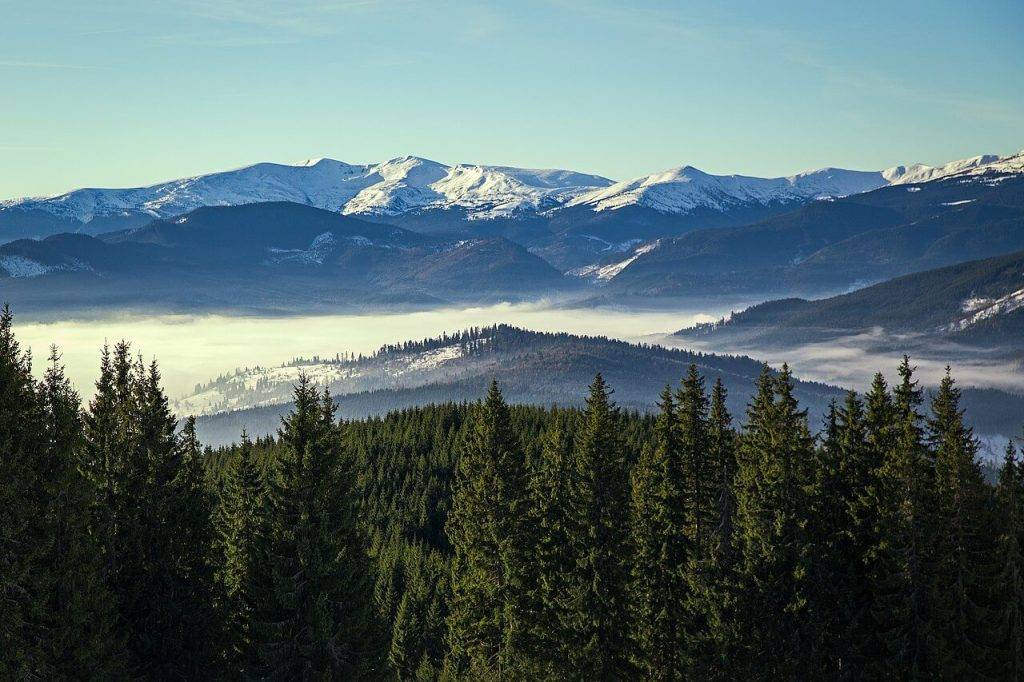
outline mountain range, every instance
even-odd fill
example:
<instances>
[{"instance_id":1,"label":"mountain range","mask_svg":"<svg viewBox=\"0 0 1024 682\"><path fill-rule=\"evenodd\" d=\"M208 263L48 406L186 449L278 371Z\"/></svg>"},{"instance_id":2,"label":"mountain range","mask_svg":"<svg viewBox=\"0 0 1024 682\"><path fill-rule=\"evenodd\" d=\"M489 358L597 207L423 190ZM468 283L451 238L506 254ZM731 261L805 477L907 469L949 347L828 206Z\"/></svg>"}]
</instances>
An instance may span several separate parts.
<instances>
[{"instance_id":1,"label":"mountain range","mask_svg":"<svg viewBox=\"0 0 1024 682\"><path fill-rule=\"evenodd\" d=\"M143 225L153 219L174 217L204 206L222 206L281 201L295 202L345 214L393 218L404 216L421 220L424 214L448 215L447 220L486 221L552 214L564 209L582 208L591 213L613 212L632 207L680 217L704 211L742 214L745 209L788 206L812 200L856 194L892 184L926 180L997 161L998 157L985 155L937 167L918 165L869 172L827 168L776 178L761 178L736 175L714 176L687 165L618 183L593 174L564 170L542 170L467 164L448 165L410 155L374 164L351 164L327 158L307 160L294 165L261 163L234 170L179 179L145 187L120 189L79 189L52 197L11 199L0 202L0 238L41 237L60 231L81 231L93 234Z\"/></svg>"},{"instance_id":2,"label":"mountain range","mask_svg":"<svg viewBox=\"0 0 1024 682\"><path fill-rule=\"evenodd\" d=\"M1024 249L1024 153L985 164L978 164L920 182L899 182L871 191L840 198L813 202L788 212L742 226L697 230L675 238L664 238L637 246L633 252L595 272L599 277L610 272L606 295L677 296L699 288L737 292L818 292L847 289L917 271Z\"/></svg>"},{"instance_id":3,"label":"mountain range","mask_svg":"<svg viewBox=\"0 0 1024 682\"><path fill-rule=\"evenodd\" d=\"M623 182L571 171L442 164L410 156L372 165L354 165L323 158L296 165L263 164L141 188L117 190L84 189L45 199L19 199L0 202L0 238L21 237L0 246L0 290L23 311L144 306L180 309L312 310L371 305L422 305L553 296L595 304L657 304L659 300L710 296L819 297L908 274L1024 249L1024 153L1003 157L983 155L936 167L918 165L868 172L828 168L780 178L711 175L688 166Z\"/></svg>"}]
</instances>

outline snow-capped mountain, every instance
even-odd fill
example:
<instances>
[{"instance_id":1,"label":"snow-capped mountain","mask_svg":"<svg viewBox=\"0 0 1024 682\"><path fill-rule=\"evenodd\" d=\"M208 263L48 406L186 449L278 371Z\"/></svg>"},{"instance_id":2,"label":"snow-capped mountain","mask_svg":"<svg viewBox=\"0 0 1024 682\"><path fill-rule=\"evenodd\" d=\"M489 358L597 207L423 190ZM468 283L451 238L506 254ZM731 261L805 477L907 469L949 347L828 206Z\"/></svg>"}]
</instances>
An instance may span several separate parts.
<instances>
[{"instance_id":1,"label":"snow-capped mountain","mask_svg":"<svg viewBox=\"0 0 1024 682\"><path fill-rule=\"evenodd\" d=\"M761 178L737 175L719 176L708 174L689 165L621 182L585 193L568 202L568 206L585 206L597 211L615 210L628 206L639 206L667 213L687 213L699 208L726 210L739 205L750 204L766 205L798 202L856 194L879 188L888 184L883 172L854 171L834 168L827 168L779 178Z\"/></svg>"},{"instance_id":2,"label":"snow-capped mountain","mask_svg":"<svg viewBox=\"0 0 1024 682\"><path fill-rule=\"evenodd\" d=\"M595 211L615 210L629 206L640 206L666 213L688 213L698 208L724 210L743 205L758 204L766 206L848 196L873 190L892 184L912 184L931 181L961 173L1022 173L1022 153L1009 156L981 155L933 167L922 164L894 167L881 171L854 171L835 168L825 168L777 178L762 178L737 175L719 176L708 174L689 165L621 182L584 193L570 200L567 206L586 206Z\"/></svg>"},{"instance_id":3,"label":"snow-capped mountain","mask_svg":"<svg viewBox=\"0 0 1024 682\"><path fill-rule=\"evenodd\" d=\"M467 164L449 165L409 155L375 164L351 164L323 157L294 164L261 163L234 170L195 176L144 187L121 189L80 189L52 197L0 200L0 241L68 232L101 233L142 226L155 218L178 216L201 207L288 201L350 215L374 217L419 231L471 235L491 229L488 220L512 220L528 227L526 237L514 226L497 233L524 242L527 246L557 251L560 247L538 242L537 224L546 224L551 233L601 239L611 243L648 241L665 236L676 236L690 230L750 223L819 199L832 199L866 192L892 184L917 184L965 173L1021 173L1021 154L1005 157L982 155L934 167L919 164L878 171L861 171L827 168L774 178L711 174L688 165L618 183L600 176L565 170L542 170ZM572 268L588 262L589 255L558 260L559 267Z\"/></svg>"},{"instance_id":4,"label":"snow-capped mountain","mask_svg":"<svg viewBox=\"0 0 1024 682\"><path fill-rule=\"evenodd\" d=\"M261 163L235 170L185 178L146 187L126 189L82 189L47 198L16 199L0 202L0 210L38 211L85 224L99 218L146 216L153 218L171 217L205 206L234 205L273 201L290 201L347 214L368 215L393 215L422 209L463 209L468 220L505 217L555 204L591 189L612 184L607 178L564 170L537 170L475 165L449 165L409 156L369 165L354 165L331 159L313 159L293 165Z\"/></svg>"},{"instance_id":5,"label":"snow-capped mountain","mask_svg":"<svg viewBox=\"0 0 1024 682\"><path fill-rule=\"evenodd\" d=\"M1002 159L996 155L980 155L964 159L953 161L941 166L929 166L922 164L915 164L911 166L896 166L883 172L886 179L892 184L914 184L938 179L958 173L985 166Z\"/></svg>"}]
</instances>

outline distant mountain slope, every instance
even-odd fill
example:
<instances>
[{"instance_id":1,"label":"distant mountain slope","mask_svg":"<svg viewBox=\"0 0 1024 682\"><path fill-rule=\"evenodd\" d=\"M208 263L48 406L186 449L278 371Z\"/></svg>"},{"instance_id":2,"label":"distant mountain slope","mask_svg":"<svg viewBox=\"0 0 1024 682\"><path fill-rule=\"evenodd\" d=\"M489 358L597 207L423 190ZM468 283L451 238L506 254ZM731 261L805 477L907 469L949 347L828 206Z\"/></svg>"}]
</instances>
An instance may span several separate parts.
<instances>
[{"instance_id":1,"label":"distant mountain slope","mask_svg":"<svg viewBox=\"0 0 1024 682\"><path fill-rule=\"evenodd\" d=\"M0 246L0 293L24 310L125 306L133 307L296 310L392 303L438 303L446 301L481 301L496 297L511 299L535 291L555 292L567 285L561 273L523 247L500 238L461 240L441 239L300 204L279 202L228 207L204 207L177 218L156 220L146 226L99 236L61 234L40 241L20 240Z\"/></svg>"},{"instance_id":2,"label":"distant mountain slope","mask_svg":"<svg viewBox=\"0 0 1024 682\"><path fill-rule=\"evenodd\" d=\"M696 231L674 239L664 239L622 268L610 282L609 291L620 294L677 295L701 286L737 291L818 291L848 287L858 282L878 280L948 264L1024 249L1024 172L1020 167L1024 156L1017 155L923 183L893 185L842 199L818 202L761 222L739 227Z\"/></svg>"},{"instance_id":3,"label":"distant mountain slope","mask_svg":"<svg viewBox=\"0 0 1024 682\"><path fill-rule=\"evenodd\" d=\"M923 336L919 342L938 347L942 341L990 349L1019 358L1024 351L1024 256L1023 252L968 262L900 277L843 295L818 300L788 299L767 302L750 308L723 322L703 325L678 332L683 337L725 341L740 339L763 344L798 343L827 340L880 328L890 334Z\"/></svg>"},{"instance_id":4,"label":"distant mountain slope","mask_svg":"<svg viewBox=\"0 0 1024 682\"><path fill-rule=\"evenodd\" d=\"M337 397L343 418L361 417L419 404L480 399L492 377L498 379L507 398L516 403L582 405L587 386L599 371L615 390L614 398L623 408L650 410L665 384L676 386L691 363L695 363L710 385L720 377L729 391L728 408L741 421L762 364L748 357L704 354L658 346L638 345L596 337L540 333L502 325L424 341L389 346L370 357L298 360L276 368L247 368L215 379L172 405L179 414L200 413L199 428L204 442L220 443L236 440L243 426L252 435L274 432L288 408L291 390L301 371L330 389ZM967 389L964 401L976 414L978 433L1009 436L1018 433L1024 408L1024 398L1000 391ZM797 381L796 392L802 406L809 409L813 426L817 428L830 400L843 397L842 389L813 382Z\"/></svg>"}]
</instances>

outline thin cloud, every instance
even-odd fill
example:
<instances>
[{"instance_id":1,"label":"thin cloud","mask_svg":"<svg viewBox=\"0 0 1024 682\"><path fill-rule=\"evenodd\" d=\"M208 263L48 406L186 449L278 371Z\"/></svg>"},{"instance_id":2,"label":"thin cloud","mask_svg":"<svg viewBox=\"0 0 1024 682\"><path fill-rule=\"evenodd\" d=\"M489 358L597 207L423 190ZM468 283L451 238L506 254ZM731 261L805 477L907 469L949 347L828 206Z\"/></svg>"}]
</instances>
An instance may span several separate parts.
<instances>
[{"instance_id":1,"label":"thin cloud","mask_svg":"<svg viewBox=\"0 0 1024 682\"><path fill-rule=\"evenodd\" d=\"M49 62L9 59L4 60L0 60L0 67L5 68L46 69L52 69L57 70L61 69L72 70L94 70L106 68L98 66L68 63Z\"/></svg>"}]
</instances>

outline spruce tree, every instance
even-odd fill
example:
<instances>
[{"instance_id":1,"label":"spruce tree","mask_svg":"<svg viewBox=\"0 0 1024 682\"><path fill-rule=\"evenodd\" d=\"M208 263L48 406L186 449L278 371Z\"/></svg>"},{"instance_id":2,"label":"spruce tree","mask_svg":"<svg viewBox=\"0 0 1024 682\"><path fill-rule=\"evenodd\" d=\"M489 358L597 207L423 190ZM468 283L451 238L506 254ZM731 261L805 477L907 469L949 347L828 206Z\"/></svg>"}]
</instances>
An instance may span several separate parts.
<instances>
[{"instance_id":1,"label":"spruce tree","mask_svg":"<svg viewBox=\"0 0 1024 682\"><path fill-rule=\"evenodd\" d=\"M807 469L813 454L813 440L807 427L806 413L798 409L788 368L784 366L778 377L773 377L766 366L758 382L757 392L748 410L746 427L741 444L737 480L737 534L743 558L738 571L738 589L742 597L743 661L747 674L767 679L796 677L808 656L809 643L807 614L808 592L808 540L804 526L809 506L806 494Z\"/></svg>"},{"instance_id":2,"label":"spruce tree","mask_svg":"<svg viewBox=\"0 0 1024 682\"><path fill-rule=\"evenodd\" d=\"M532 625L532 643L541 676L552 678L569 676L566 632L570 632L569 620L571 613L567 598L567 577L573 557L568 543L569 531L569 493L572 461L571 416L564 411L556 411L552 416L552 423L543 434L540 455L531 470L529 495L530 523L537 535L532 560L535 590Z\"/></svg>"},{"instance_id":3,"label":"spruce tree","mask_svg":"<svg viewBox=\"0 0 1024 682\"><path fill-rule=\"evenodd\" d=\"M676 397L678 418L677 422L681 469L683 480L687 535L694 554L706 555L711 536L714 502L714 477L711 468L708 427L708 402L704 379L697 371L696 365L691 364Z\"/></svg>"},{"instance_id":4,"label":"spruce tree","mask_svg":"<svg viewBox=\"0 0 1024 682\"><path fill-rule=\"evenodd\" d=\"M935 459L936 546L934 552L937 564L932 608L934 613L937 647L935 664L945 677L962 678L978 674L992 660L990 624L992 614L987 596L989 561L993 549L988 546L986 531L989 524L986 487L977 460L977 444L971 428L964 425L963 412L959 406L960 392L946 367L946 373L932 402L932 415L928 420L928 437Z\"/></svg>"},{"instance_id":5,"label":"spruce tree","mask_svg":"<svg viewBox=\"0 0 1024 682\"><path fill-rule=\"evenodd\" d=\"M633 608L633 636L635 640L637 666L645 678L655 680L681 680L687 668L686 651L686 627L690 601L687 568L695 542L692 532L695 524L688 524L687 511L695 509L687 495L683 456L687 446L692 448L694 440L684 441L681 435L694 436L682 429L670 389L666 387L659 402L659 413L655 427L655 444L644 448L632 474L631 515L632 567L629 600ZM693 411L686 419L701 418L689 395L687 407Z\"/></svg>"},{"instance_id":6,"label":"spruce tree","mask_svg":"<svg viewBox=\"0 0 1024 682\"><path fill-rule=\"evenodd\" d=\"M476 410L475 419L459 461L454 484L452 507L445 530L453 550L448 625L449 667L472 679L512 679L523 676L532 664L526 644L529 620L526 575L531 540L526 519L528 495L526 474L522 449L513 432L508 408L496 383L492 381L485 402Z\"/></svg>"},{"instance_id":7,"label":"spruce tree","mask_svg":"<svg viewBox=\"0 0 1024 682\"><path fill-rule=\"evenodd\" d=\"M226 471L215 520L218 565L216 579L220 596L219 610L223 624L222 656L229 671L236 675L248 676L255 670L257 661L254 610L272 586L270 581L268 545L269 501L266 482L257 464L252 443L243 430L238 453Z\"/></svg>"},{"instance_id":8,"label":"spruce tree","mask_svg":"<svg viewBox=\"0 0 1024 682\"><path fill-rule=\"evenodd\" d=\"M1024 554L1024 507L1024 478L1013 442L1008 442L996 489L999 530L997 556L1001 558L995 592L998 597L997 619L999 651L998 655L999 667L993 671L999 679L1015 680L1024 677Z\"/></svg>"},{"instance_id":9,"label":"spruce tree","mask_svg":"<svg viewBox=\"0 0 1024 682\"><path fill-rule=\"evenodd\" d=\"M33 627L45 606L37 596L36 584L40 557L51 541L40 532L39 523L42 501L34 464L43 456L43 414L31 374L31 357L22 351L13 331L13 316L6 304L0 314L0 642L0 678L9 679L29 678L46 675L41 666L42 653L39 649L40 633Z\"/></svg>"},{"instance_id":10,"label":"spruce tree","mask_svg":"<svg viewBox=\"0 0 1024 682\"><path fill-rule=\"evenodd\" d=\"M932 656L934 642L929 600L932 588L931 546L933 534L931 515L933 476L923 438L919 408L923 399L906 356L899 366L900 384L895 388L890 411L878 396L869 396L868 423L869 443L885 448L867 497L874 519L874 544L867 553L875 649L865 661L869 676L884 676L897 669L915 680L935 673ZM875 402L891 413L891 429L882 429L874 422Z\"/></svg>"},{"instance_id":11,"label":"spruce tree","mask_svg":"<svg viewBox=\"0 0 1024 682\"><path fill-rule=\"evenodd\" d=\"M382 663L381 636L373 612L367 563L355 516L351 464L344 451L341 427L335 420L336 407L326 390L322 396L304 374L294 390L295 407L283 420L279 435L283 451L271 489L272 510L270 554L272 589L258 609L256 654L260 657L261 674L280 679L337 679L379 674Z\"/></svg>"},{"instance_id":12,"label":"spruce tree","mask_svg":"<svg viewBox=\"0 0 1024 682\"><path fill-rule=\"evenodd\" d=\"M41 615L43 668L48 678L98 680L122 678L126 676L124 645L117 628L117 611L103 580L101 546L90 530L90 516L97 492L80 470L84 443L79 397L70 386L55 348L51 350L50 363L40 387L44 416L45 449L38 467L38 478L46 503L41 519L47 540L37 571L44 579L40 596L44 606Z\"/></svg>"},{"instance_id":13,"label":"spruce tree","mask_svg":"<svg viewBox=\"0 0 1024 682\"><path fill-rule=\"evenodd\" d=\"M572 611L569 638L570 666L575 676L599 680L616 679L631 676L628 628L629 614L627 587L629 580L628 543L629 499L629 466L620 434L620 413L610 398L611 391L599 373L590 387L580 431L574 450L574 462L570 499L572 525L569 540L575 561L567 577Z\"/></svg>"},{"instance_id":14,"label":"spruce tree","mask_svg":"<svg viewBox=\"0 0 1024 682\"><path fill-rule=\"evenodd\" d=\"M692 657L691 676L706 679L729 679L735 676L736 642L736 613L737 599L734 576L737 558L734 523L736 510L735 481L737 466L736 444L737 436L731 425L731 417L726 407L726 391L720 377L713 386L708 422L708 445L710 468L713 475L713 520L708 547L699 559L699 570L690 570L691 611L702 625L692 636L688 646Z\"/></svg>"},{"instance_id":15,"label":"spruce tree","mask_svg":"<svg viewBox=\"0 0 1024 682\"><path fill-rule=\"evenodd\" d=\"M862 403L854 392L849 392L841 409L833 401L826 419L823 442L818 450L812 479L810 483L811 509L807 520L812 544L809 614L813 635L812 666L831 679L855 677L858 671L852 655L858 614L859 573L863 558L857 545L854 513L867 476L869 464Z\"/></svg>"}]
</instances>

